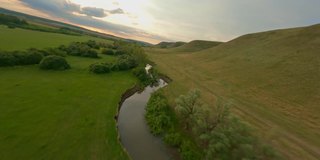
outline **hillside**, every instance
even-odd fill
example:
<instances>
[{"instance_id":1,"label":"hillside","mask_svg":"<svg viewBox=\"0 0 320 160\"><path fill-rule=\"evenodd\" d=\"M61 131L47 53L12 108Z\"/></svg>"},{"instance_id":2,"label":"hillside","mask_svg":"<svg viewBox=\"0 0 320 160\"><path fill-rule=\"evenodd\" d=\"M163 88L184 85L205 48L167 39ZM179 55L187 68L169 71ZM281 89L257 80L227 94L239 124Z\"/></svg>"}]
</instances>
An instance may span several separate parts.
<instances>
[{"instance_id":1,"label":"hillside","mask_svg":"<svg viewBox=\"0 0 320 160\"><path fill-rule=\"evenodd\" d=\"M176 48L173 48L173 51L178 52L194 52L206 49L217 46L223 43L221 42L208 41L200 40L195 40L180 46Z\"/></svg>"},{"instance_id":2,"label":"hillside","mask_svg":"<svg viewBox=\"0 0 320 160\"><path fill-rule=\"evenodd\" d=\"M174 97L192 88L199 88L203 94L203 100L209 104L213 104L215 98L220 97L231 100L234 103L233 112L254 127L258 136L271 144L281 152L286 159L318 159L320 156L320 116L320 110L319 106L320 102L320 25L315 25L308 27L298 28L265 32L246 35L214 47L196 52L188 52L196 54L181 54L178 49L186 46L186 45L173 49L164 50L146 49L150 58L157 64L159 69L173 79L173 83L166 89L166 94L170 97ZM188 50L198 51L199 48L191 46Z\"/></svg>"}]
</instances>

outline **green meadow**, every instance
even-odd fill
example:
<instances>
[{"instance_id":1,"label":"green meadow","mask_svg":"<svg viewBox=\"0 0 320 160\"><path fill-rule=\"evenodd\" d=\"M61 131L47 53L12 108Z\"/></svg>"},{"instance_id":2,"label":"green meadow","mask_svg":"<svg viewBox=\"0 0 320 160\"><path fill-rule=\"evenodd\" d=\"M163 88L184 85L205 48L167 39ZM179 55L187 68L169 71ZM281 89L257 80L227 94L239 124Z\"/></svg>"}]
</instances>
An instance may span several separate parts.
<instances>
[{"instance_id":1,"label":"green meadow","mask_svg":"<svg viewBox=\"0 0 320 160\"><path fill-rule=\"evenodd\" d=\"M123 150L117 137L116 124L114 117L117 113L118 105L122 94L128 89L134 86L137 80L129 71L118 72L102 75L91 74L88 70L89 65L96 62L110 62L114 60L114 57L99 54L100 59L67 56L66 58L71 66L71 70L61 71L48 71L40 70L38 65L7 67L0 68L0 159L82 159L129 159L127 154ZM85 41L90 39L94 40L105 41L105 40L82 36L72 36L60 34L49 33L18 29L10 29L0 26L0 48L3 50L20 50L32 47L41 48L58 46L62 44L67 44L74 41Z\"/></svg>"}]
</instances>

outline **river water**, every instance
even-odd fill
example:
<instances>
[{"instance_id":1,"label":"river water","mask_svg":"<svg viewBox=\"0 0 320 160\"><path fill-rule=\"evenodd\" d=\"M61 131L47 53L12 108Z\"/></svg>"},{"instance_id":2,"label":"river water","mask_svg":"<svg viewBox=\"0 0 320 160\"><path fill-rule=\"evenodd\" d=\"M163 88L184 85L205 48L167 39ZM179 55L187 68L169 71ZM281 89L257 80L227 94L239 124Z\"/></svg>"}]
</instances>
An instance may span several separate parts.
<instances>
[{"instance_id":1,"label":"river water","mask_svg":"<svg viewBox=\"0 0 320 160\"><path fill-rule=\"evenodd\" d=\"M144 116L146 111L145 110L146 105L152 93L161 88L167 85L163 80L160 80L159 86L153 87L149 86L145 88L143 92L139 93L136 93L124 101L120 109L118 120L118 129L120 136L121 142L133 160L169 160L170 157L165 146L162 142L160 138L153 136L150 132L148 127Z\"/></svg>"}]
</instances>

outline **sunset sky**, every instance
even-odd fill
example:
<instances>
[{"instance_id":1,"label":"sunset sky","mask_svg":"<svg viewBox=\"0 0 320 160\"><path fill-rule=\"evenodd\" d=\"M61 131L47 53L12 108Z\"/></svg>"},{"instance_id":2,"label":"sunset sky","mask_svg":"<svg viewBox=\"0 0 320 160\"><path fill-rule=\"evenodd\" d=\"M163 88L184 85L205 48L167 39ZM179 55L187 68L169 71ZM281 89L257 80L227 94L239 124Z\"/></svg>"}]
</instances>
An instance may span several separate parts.
<instances>
[{"instance_id":1,"label":"sunset sky","mask_svg":"<svg viewBox=\"0 0 320 160\"><path fill-rule=\"evenodd\" d=\"M227 41L244 34L274 29L294 27L310 25L320 23L320 0L215 0L172 0L168 1L158 0L0 0L0 7L9 9L73 24L122 37L135 39L155 43L162 41L189 41L197 39L220 41Z\"/></svg>"}]
</instances>

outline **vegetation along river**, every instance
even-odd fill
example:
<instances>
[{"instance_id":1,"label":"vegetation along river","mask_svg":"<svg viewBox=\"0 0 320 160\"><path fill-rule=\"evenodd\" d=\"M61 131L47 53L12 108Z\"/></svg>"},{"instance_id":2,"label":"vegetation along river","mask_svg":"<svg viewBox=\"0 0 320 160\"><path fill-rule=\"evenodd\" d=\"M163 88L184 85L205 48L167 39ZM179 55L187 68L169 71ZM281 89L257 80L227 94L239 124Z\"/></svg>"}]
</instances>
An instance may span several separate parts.
<instances>
[{"instance_id":1,"label":"vegetation along river","mask_svg":"<svg viewBox=\"0 0 320 160\"><path fill-rule=\"evenodd\" d=\"M168 84L161 79L159 85L154 87L150 86L146 87L142 92L136 93L128 98L123 102L119 112L118 123L118 128L120 135L121 142L133 160L163 160L170 159L170 157L165 146L162 142L160 138L153 136L150 132L144 116L145 114L145 108L150 97L152 93Z\"/></svg>"}]
</instances>

